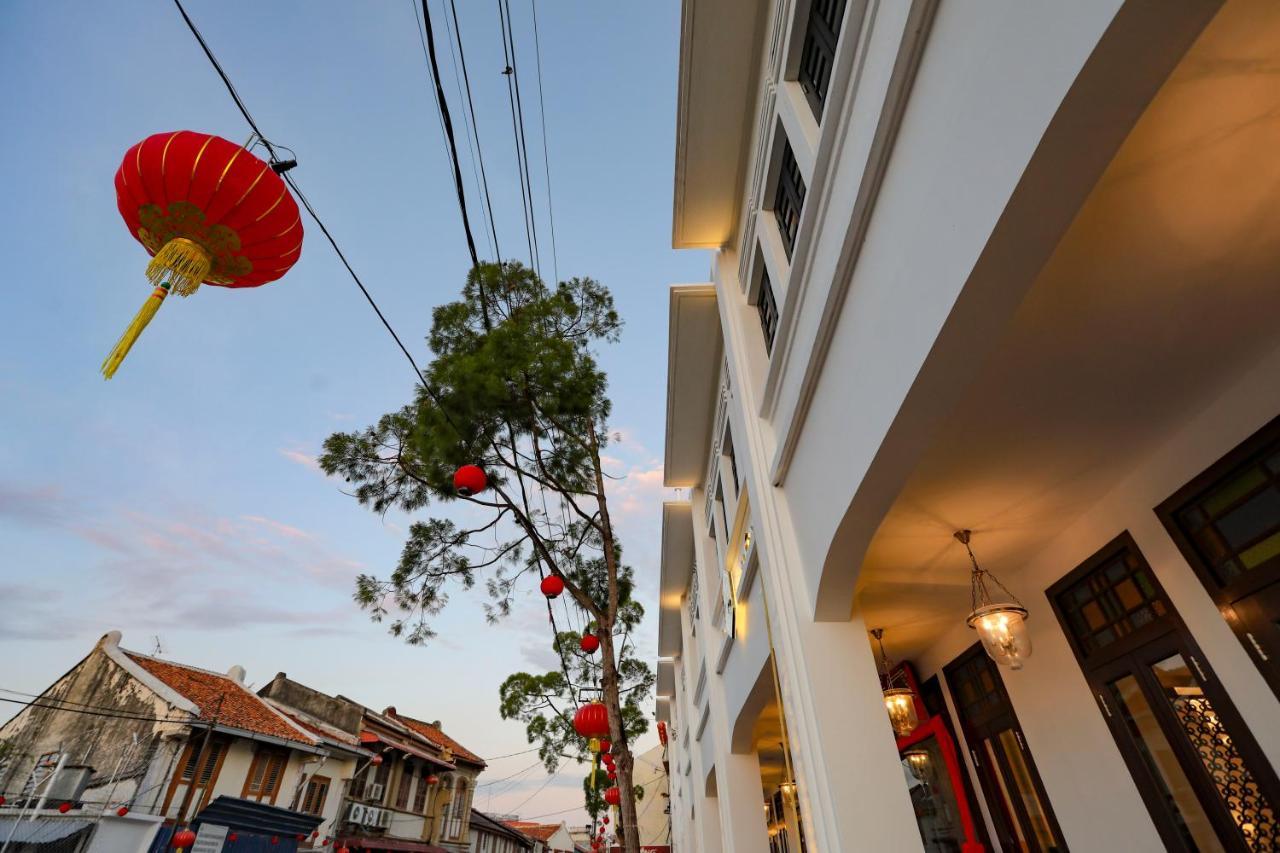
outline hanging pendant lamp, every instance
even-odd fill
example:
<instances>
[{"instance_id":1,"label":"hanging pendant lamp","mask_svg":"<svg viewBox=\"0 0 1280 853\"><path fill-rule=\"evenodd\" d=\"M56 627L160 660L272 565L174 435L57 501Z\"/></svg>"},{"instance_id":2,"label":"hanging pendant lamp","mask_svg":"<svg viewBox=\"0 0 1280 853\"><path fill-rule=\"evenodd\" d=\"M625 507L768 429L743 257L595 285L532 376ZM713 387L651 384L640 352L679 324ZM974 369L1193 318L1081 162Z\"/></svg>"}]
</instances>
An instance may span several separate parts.
<instances>
[{"instance_id":1,"label":"hanging pendant lamp","mask_svg":"<svg viewBox=\"0 0 1280 853\"><path fill-rule=\"evenodd\" d=\"M881 679L885 705L895 736L903 737L911 733L917 726L919 721L915 705L915 693L909 686L897 684L892 673L892 668L883 647L883 628L871 629L871 634L878 642L881 660Z\"/></svg>"},{"instance_id":2,"label":"hanging pendant lamp","mask_svg":"<svg viewBox=\"0 0 1280 853\"><path fill-rule=\"evenodd\" d=\"M998 664L1019 671L1033 650L1026 623L1029 613L1019 600L993 575L979 566L970 545L971 530L958 530L954 535L965 547L971 562L971 612L965 623L976 630L986 652ZM997 587L1001 595L993 600L988 582Z\"/></svg>"}]
</instances>

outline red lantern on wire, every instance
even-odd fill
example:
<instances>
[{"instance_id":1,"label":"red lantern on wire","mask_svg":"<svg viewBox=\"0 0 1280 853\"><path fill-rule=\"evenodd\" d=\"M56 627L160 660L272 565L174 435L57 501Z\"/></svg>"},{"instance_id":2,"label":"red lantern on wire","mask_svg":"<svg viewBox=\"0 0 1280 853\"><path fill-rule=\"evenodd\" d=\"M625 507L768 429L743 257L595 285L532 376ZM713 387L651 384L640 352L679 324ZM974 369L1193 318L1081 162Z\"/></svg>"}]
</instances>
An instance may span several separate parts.
<instances>
[{"instance_id":1,"label":"red lantern on wire","mask_svg":"<svg viewBox=\"0 0 1280 853\"><path fill-rule=\"evenodd\" d=\"M122 806L117 809L116 813L120 817L125 817L129 812L129 808L126 806Z\"/></svg>"},{"instance_id":2,"label":"red lantern on wire","mask_svg":"<svg viewBox=\"0 0 1280 853\"><path fill-rule=\"evenodd\" d=\"M233 843L238 840L238 835L232 831L227 837L227 841Z\"/></svg>"},{"instance_id":3,"label":"red lantern on wire","mask_svg":"<svg viewBox=\"0 0 1280 853\"><path fill-rule=\"evenodd\" d=\"M62 802L58 807L58 811L63 814L68 813L72 808L72 804L69 802Z\"/></svg>"},{"instance_id":4,"label":"red lantern on wire","mask_svg":"<svg viewBox=\"0 0 1280 853\"><path fill-rule=\"evenodd\" d=\"M593 654L600 648L600 641L598 637L593 634L585 634L581 637L580 644L580 649L587 654Z\"/></svg>"},{"instance_id":5,"label":"red lantern on wire","mask_svg":"<svg viewBox=\"0 0 1280 853\"><path fill-rule=\"evenodd\" d=\"M279 836L272 836L270 839L270 843L273 845L279 845Z\"/></svg>"},{"instance_id":6,"label":"red lantern on wire","mask_svg":"<svg viewBox=\"0 0 1280 853\"><path fill-rule=\"evenodd\" d=\"M602 739L600 744L601 752L609 755L612 751L612 742L608 739Z\"/></svg>"},{"instance_id":7,"label":"red lantern on wire","mask_svg":"<svg viewBox=\"0 0 1280 853\"><path fill-rule=\"evenodd\" d=\"M620 789L614 786L607 789L604 795L604 799L607 804L613 806L620 806L621 798Z\"/></svg>"},{"instance_id":8,"label":"red lantern on wire","mask_svg":"<svg viewBox=\"0 0 1280 853\"><path fill-rule=\"evenodd\" d=\"M230 288L258 287L282 277L300 257L303 233L299 210L284 181L272 168L243 147L213 135L186 130L152 135L127 150L115 179L118 208L131 234L153 255L145 274L155 289L101 366L104 377L111 378L143 330L171 292L188 297L203 283Z\"/></svg>"},{"instance_id":9,"label":"red lantern on wire","mask_svg":"<svg viewBox=\"0 0 1280 853\"><path fill-rule=\"evenodd\" d=\"M433 786L438 784L440 780L437 775L432 774L426 777L426 781L429 786Z\"/></svg>"},{"instance_id":10,"label":"red lantern on wire","mask_svg":"<svg viewBox=\"0 0 1280 853\"><path fill-rule=\"evenodd\" d=\"M602 702L595 701L586 703L579 707L575 714L573 722L574 728L578 735L587 739L603 737L609 735L609 720L606 706Z\"/></svg>"},{"instance_id":11,"label":"red lantern on wire","mask_svg":"<svg viewBox=\"0 0 1280 853\"><path fill-rule=\"evenodd\" d=\"M609 820L610 820L608 815L606 815L602 817L602 825L606 826L609 824Z\"/></svg>"},{"instance_id":12,"label":"red lantern on wire","mask_svg":"<svg viewBox=\"0 0 1280 853\"><path fill-rule=\"evenodd\" d=\"M4 806L6 802L5 796L1 795L0 796L0 806Z\"/></svg>"},{"instance_id":13,"label":"red lantern on wire","mask_svg":"<svg viewBox=\"0 0 1280 853\"><path fill-rule=\"evenodd\" d=\"M484 491L488 484L487 477L483 469L476 465L463 465L455 472L453 481L455 490L458 494L464 497L470 497Z\"/></svg>"},{"instance_id":14,"label":"red lantern on wire","mask_svg":"<svg viewBox=\"0 0 1280 853\"><path fill-rule=\"evenodd\" d=\"M196 834L188 828L175 833L170 844L177 849L186 849L191 847L196 841Z\"/></svg>"},{"instance_id":15,"label":"red lantern on wire","mask_svg":"<svg viewBox=\"0 0 1280 853\"><path fill-rule=\"evenodd\" d=\"M372 756L369 763L373 766L380 766L383 762L383 758L381 754L376 754Z\"/></svg>"},{"instance_id":16,"label":"red lantern on wire","mask_svg":"<svg viewBox=\"0 0 1280 853\"><path fill-rule=\"evenodd\" d=\"M561 595L565 587L564 580L555 574L549 574L541 581L540 588L543 595L549 599L554 599Z\"/></svg>"}]
</instances>

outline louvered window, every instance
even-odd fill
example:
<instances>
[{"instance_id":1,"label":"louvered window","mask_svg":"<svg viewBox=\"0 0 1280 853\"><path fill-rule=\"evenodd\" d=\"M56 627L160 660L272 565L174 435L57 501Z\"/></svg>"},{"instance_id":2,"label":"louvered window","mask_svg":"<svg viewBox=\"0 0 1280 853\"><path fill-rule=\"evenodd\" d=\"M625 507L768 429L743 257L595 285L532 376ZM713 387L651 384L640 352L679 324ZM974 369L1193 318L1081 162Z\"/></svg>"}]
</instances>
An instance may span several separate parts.
<instances>
[{"instance_id":1,"label":"louvered window","mask_svg":"<svg viewBox=\"0 0 1280 853\"><path fill-rule=\"evenodd\" d=\"M777 219L777 224L788 260L792 255L797 235L799 221L806 193L806 187L789 141L785 141L783 149L773 210Z\"/></svg>"},{"instance_id":2,"label":"louvered window","mask_svg":"<svg viewBox=\"0 0 1280 853\"><path fill-rule=\"evenodd\" d=\"M288 751L269 749L260 749L255 756L248 773L242 797L246 799L274 802L279 791L288 757Z\"/></svg>"},{"instance_id":3,"label":"louvered window","mask_svg":"<svg viewBox=\"0 0 1280 853\"><path fill-rule=\"evenodd\" d=\"M205 758L198 782L196 787L203 787L208 784L221 757L227 746L226 742L217 739L211 740L205 753ZM201 749L198 744L193 744L188 750L187 760L185 761L181 779L185 782L191 780Z\"/></svg>"},{"instance_id":4,"label":"louvered window","mask_svg":"<svg viewBox=\"0 0 1280 853\"><path fill-rule=\"evenodd\" d=\"M301 809L302 812L318 816L322 814L330 783L330 778L323 776L314 776L308 781Z\"/></svg>"},{"instance_id":5,"label":"louvered window","mask_svg":"<svg viewBox=\"0 0 1280 853\"><path fill-rule=\"evenodd\" d=\"M410 793L413 781L413 775L411 766L406 763L402 769L402 773L399 780L395 801L395 808L403 810L408 808Z\"/></svg>"},{"instance_id":6,"label":"louvered window","mask_svg":"<svg viewBox=\"0 0 1280 853\"><path fill-rule=\"evenodd\" d=\"M772 347L776 334L778 322L778 310L775 297L768 274L768 272L762 273L760 290L757 300L757 307L766 349L766 352L771 354Z\"/></svg>"},{"instance_id":7,"label":"louvered window","mask_svg":"<svg viewBox=\"0 0 1280 853\"><path fill-rule=\"evenodd\" d=\"M428 788L427 777L429 772L425 767L421 772L416 789L414 801L413 811L417 813L424 813Z\"/></svg>"},{"instance_id":8,"label":"louvered window","mask_svg":"<svg viewBox=\"0 0 1280 853\"><path fill-rule=\"evenodd\" d=\"M844 16L846 0L812 0L806 26L798 77L801 86L817 120L821 121L827 95L840 27Z\"/></svg>"}]
</instances>

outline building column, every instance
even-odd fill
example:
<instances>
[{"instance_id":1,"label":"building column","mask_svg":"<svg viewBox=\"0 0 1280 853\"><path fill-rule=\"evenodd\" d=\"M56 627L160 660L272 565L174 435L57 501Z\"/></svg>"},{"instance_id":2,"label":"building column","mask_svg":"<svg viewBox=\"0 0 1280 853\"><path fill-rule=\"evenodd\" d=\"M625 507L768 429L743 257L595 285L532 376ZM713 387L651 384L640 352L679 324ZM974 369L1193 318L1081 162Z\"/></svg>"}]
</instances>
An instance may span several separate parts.
<instances>
[{"instance_id":1,"label":"building column","mask_svg":"<svg viewBox=\"0 0 1280 853\"><path fill-rule=\"evenodd\" d=\"M701 798L693 814L694 831L692 840L697 845L696 850L700 853L722 853L722 839L720 819L720 810L718 798L714 796L706 796Z\"/></svg>"},{"instance_id":2,"label":"building column","mask_svg":"<svg viewBox=\"0 0 1280 853\"><path fill-rule=\"evenodd\" d=\"M764 811L760 766L757 753L753 752L745 754L724 754L718 757L716 771L716 798L720 807L720 826L724 848L739 853L769 853L768 832Z\"/></svg>"}]
</instances>

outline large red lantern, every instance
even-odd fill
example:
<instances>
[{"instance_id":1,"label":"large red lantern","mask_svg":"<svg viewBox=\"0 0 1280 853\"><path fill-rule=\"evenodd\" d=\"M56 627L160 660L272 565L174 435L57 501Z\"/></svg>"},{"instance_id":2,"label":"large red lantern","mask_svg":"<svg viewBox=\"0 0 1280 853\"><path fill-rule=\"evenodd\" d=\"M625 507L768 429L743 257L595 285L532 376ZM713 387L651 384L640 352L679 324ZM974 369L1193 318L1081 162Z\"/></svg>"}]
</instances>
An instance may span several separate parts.
<instances>
[{"instance_id":1,"label":"large red lantern","mask_svg":"<svg viewBox=\"0 0 1280 853\"><path fill-rule=\"evenodd\" d=\"M619 806L621 801L620 789L615 786L606 789L604 795L604 799L607 804L613 806Z\"/></svg>"},{"instance_id":2,"label":"large red lantern","mask_svg":"<svg viewBox=\"0 0 1280 853\"><path fill-rule=\"evenodd\" d=\"M196 841L196 834L188 828L175 833L171 841L173 847L179 849L186 849L191 847Z\"/></svg>"},{"instance_id":3,"label":"large red lantern","mask_svg":"<svg viewBox=\"0 0 1280 853\"><path fill-rule=\"evenodd\" d=\"M564 591L565 585L563 579L555 574L549 574L541 581L540 588L542 593L546 598L551 599L557 598Z\"/></svg>"},{"instance_id":4,"label":"large red lantern","mask_svg":"<svg viewBox=\"0 0 1280 853\"><path fill-rule=\"evenodd\" d=\"M603 737L609 735L609 722L607 708L602 702L594 701L580 706L575 714L573 723L575 731L582 737L587 739Z\"/></svg>"},{"instance_id":5,"label":"large red lantern","mask_svg":"<svg viewBox=\"0 0 1280 853\"><path fill-rule=\"evenodd\" d=\"M118 208L131 234L153 255L145 275L156 288L102 365L103 376L111 379L129 350L171 291L187 297L203 283L230 288L256 287L278 279L290 269L300 256L303 234L299 210L286 185L272 167L241 146L212 135L186 130L152 135L128 150L115 177Z\"/></svg>"},{"instance_id":6,"label":"large red lantern","mask_svg":"<svg viewBox=\"0 0 1280 853\"><path fill-rule=\"evenodd\" d=\"M661 746L666 746L668 743L668 733L666 721L657 721L657 731Z\"/></svg>"},{"instance_id":7,"label":"large red lantern","mask_svg":"<svg viewBox=\"0 0 1280 853\"><path fill-rule=\"evenodd\" d=\"M469 497L481 493L486 489L488 484L485 472L478 465L462 465L455 473L453 481L456 493L464 497Z\"/></svg>"},{"instance_id":8,"label":"large red lantern","mask_svg":"<svg viewBox=\"0 0 1280 853\"><path fill-rule=\"evenodd\" d=\"M598 637L593 634L585 634L581 637L580 644L580 649L587 654L593 654L600 648L600 641Z\"/></svg>"}]
</instances>

